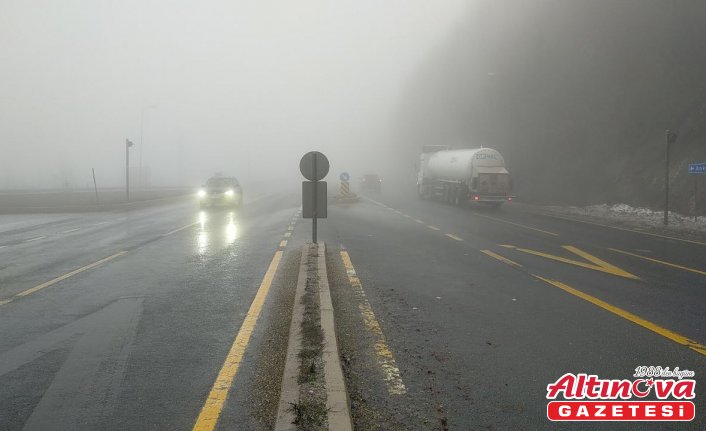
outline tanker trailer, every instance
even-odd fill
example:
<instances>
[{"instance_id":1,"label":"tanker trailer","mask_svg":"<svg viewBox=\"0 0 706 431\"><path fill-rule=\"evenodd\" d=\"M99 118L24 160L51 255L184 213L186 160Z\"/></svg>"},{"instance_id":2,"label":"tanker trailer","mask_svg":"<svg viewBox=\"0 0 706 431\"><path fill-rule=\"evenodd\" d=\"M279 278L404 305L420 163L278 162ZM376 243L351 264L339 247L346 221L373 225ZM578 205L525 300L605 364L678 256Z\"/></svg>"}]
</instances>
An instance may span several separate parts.
<instances>
[{"instance_id":1,"label":"tanker trailer","mask_svg":"<svg viewBox=\"0 0 706 431\"><path fill-rule=\"evenodd\" d=\"M443 146L425 146L420 158L417 187L419 196L426 199L435 198L460 206L466 203L477 203L490 205L497 208L505 202L512 200L512 181L509 173L505 168L503 156L497 151L490 148L463 149L451 150Z\"/></svg>"}]
</instances>

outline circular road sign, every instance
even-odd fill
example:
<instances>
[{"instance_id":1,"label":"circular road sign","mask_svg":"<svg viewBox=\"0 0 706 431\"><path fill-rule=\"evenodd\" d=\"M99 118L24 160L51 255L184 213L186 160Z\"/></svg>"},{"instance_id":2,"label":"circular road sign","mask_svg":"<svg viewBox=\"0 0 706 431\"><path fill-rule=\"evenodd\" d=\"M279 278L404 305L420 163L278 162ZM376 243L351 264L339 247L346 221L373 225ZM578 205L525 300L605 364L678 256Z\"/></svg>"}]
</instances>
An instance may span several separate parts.
<instances>
[{"instance_id":1,"label":"circular road sign","mask_svg":"<svg viewBox=\"0 0 706 431\"><path fill-rule=\"evenodd\" d=\"M300 171L307 180L314 181L318 181L324 178L329 171L329 162L325 155L317 151L312 151L305 154L300 161Z\"/></svg>"},{"instance_id":2,"label":"circular road sign","mask_svg":"<svg viewBox=\"0 0 706 431\"><path fill-rule=\"evenodd\" d=\"M339 178L340 180L345 182L349 181L350 177L350 175L346 172L342 172L339 176Z\"/></svg>"}]
</instances>

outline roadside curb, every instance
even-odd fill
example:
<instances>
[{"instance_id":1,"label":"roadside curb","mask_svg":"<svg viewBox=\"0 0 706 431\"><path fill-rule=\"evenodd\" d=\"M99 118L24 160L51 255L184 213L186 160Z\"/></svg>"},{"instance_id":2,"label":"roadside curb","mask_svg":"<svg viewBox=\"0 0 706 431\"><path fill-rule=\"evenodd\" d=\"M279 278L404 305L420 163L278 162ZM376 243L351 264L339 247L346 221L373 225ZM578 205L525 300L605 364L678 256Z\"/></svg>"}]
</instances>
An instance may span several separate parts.
<instances>
[{"instance_id":1,"label":"roadside curb","mask_svg":"<svg viewBox=\"0 0 706 431\"><path fill-rule=\"evenodd\" d=\"M294 424L295 413L292 407L300 402L300 386L299 382L300 354L303 348L302 326L305 310L303 298L306 290L308 266L312 259L316 259L319 300L320 325L323 336L321 356L322 356L326 398L326 414L328 422L328 429L334 431L353 431L350 409L350 405L342 370L336 336L333 309L326 267L325 243L303 245L289 336L286 359L275 426L275 431L295 431L298 427Z\"/></svg>"},{"instance_id":2,"label":"roadside curb","mask_svg":"<svg viewBox=\"0 0 706 431\"><path fill-rule=\"evenodd\" d=\"M329 430L340 431L352 431L352 421L350 411L350 405L343 375L335 330L334 314L326 266L326 244L321 242L318 246L318 267L320 294L321 325L324 336L324 344L323 357L327 399L326 406L328 413Z\"/></svg>"},{"instance_id":3,"label":"roadside curb","mask_svg":"<svg viewBox=\"0 0 706 431\"><path fill-rule=\"evenodd\" d=\"M297 426L293 424L295 417L294 412L291 407L299 402L299 385L298 381L299 367L299 354L302 349L302 340L301 327L305 308L302 299L304 295L307 277L307 264L311 248L305 245L302 249L299 271L296 288L289 334L288 344L279 402L274 431L295 431Z\"/></svg>"}]
</instances>

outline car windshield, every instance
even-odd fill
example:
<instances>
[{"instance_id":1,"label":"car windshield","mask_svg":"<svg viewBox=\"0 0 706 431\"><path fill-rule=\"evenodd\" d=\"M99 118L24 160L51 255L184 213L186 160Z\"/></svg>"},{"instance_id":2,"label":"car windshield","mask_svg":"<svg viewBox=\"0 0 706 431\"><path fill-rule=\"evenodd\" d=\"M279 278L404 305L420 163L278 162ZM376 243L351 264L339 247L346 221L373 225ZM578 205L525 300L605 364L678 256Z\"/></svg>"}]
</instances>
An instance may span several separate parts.
<instances>
[{"instance_id":1,"label":"car windshield","mask_svg":"<svg viewBox=\"0 0 706 431\"><path fill-rule=\"evenodd\" d=\"M206 186L209 187L232 187L236 185L237 185L237 181L236 181L232 178L211 178L207 181Z\"/></svg>"}]
</instances>

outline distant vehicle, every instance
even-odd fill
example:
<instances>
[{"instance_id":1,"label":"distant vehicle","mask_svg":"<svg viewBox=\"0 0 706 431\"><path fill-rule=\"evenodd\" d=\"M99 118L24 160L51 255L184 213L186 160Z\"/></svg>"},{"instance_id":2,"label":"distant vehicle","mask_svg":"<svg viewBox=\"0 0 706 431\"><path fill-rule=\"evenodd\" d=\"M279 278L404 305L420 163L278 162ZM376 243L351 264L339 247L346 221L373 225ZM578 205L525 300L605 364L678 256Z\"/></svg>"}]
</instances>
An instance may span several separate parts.
<instances>
[{"instance_id":1,"label":"distant vehicle","mask_svg":"<svg viewBox=\"0 0 706 431\"><path fill-rule=\"evenodd\" d=\"M214 176L208 179L198 192L199 203L201 208L213 206L221 206L238 207L242 205L243 197L242 189L235 177Z\"/></svg>"},{"instance_id":2,"label":"distant vehicle","mask_svg":"<svg viewBox=\"0 0 706 431\"><path fill-rule=\"evenodd\" d=\"M360 188L360 192L368 192L381 193L381 185L382 181L380 177L376 174L367 174L362 177Z\"/></svg>"},{"instance_id":3,"label":"distant vehicle","mask_svg":"<svg viewBox=\"0 0 706 431\"><path fill-rule=\"evenodd\" d=\"M459 206L470 202L485 204L498 208L505 202L512 200L512 180L509 173L505 168L504 159L498 151L490 148L464 149L452 150L445 146L424 146L420 159L417 184L419 197L430 198L435 197Z\"/></svg>"}]
</instances>

